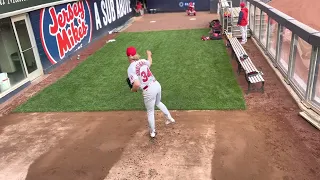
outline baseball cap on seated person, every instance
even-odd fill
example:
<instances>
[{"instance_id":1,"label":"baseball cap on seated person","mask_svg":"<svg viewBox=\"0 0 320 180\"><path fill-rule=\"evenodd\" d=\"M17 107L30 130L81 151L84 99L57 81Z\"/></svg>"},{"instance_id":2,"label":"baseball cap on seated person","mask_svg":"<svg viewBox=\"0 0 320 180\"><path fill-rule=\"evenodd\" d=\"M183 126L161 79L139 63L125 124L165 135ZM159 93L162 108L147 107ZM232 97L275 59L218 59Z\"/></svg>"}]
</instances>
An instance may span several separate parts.
<instances>
[{"instance_id":1,"label":"baseball cap on seated person","mask_svg":"<svg viewBox=\"0 0 320 180\"><path fill-rule=\"evenodd\" d=\"M244 8L245 7L245 3L243 2L241 2L240 5L241 8Z\"/></svg>"},{"instance_id":2,"label":"baseball cap on seated person","mask_svg":"<svg viewBox=\"0 0 320 180\"><path fill-rule=\"evenodd\" d=\"M126 52L127 56L135 56L137 54L136 49L135 47L131 46L127 48Z\"/></svg>"}]
</instances>

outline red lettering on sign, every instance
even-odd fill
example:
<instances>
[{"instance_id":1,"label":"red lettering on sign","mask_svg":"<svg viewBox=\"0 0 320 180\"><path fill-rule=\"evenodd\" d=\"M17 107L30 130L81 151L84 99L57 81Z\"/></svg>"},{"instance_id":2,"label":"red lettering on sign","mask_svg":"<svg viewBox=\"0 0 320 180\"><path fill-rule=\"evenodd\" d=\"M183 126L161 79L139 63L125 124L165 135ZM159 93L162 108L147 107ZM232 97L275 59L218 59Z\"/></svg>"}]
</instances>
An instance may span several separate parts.
<instances>
[{"instance_id":1,"label":"red lettering on sign","mask_svg":"<svg viewBox=\"0 0 320 180\"><path fill-rule=\"evenodd\" d=\"M57 30L58 32L58 28L57 23L58 25L57 20L55 13L56 15L56 13L54 8L50 8L49 10L53 23L54 24L49 26L50 28L50 33L52 34L56 34Z\"/></svg>"},{"instance_id":2,"label":"red lettering on sign","mask_svg":"<svg viewBox=\"0 0 320 180\"><path fill-rule=\"evenodd\" d=\"M71 27L66 30L67 29L63 29L60 33L57 34L57 42L60 57L63 58L66 52L67 52L70 50L84 38L88 31L88 25L86 25L83 21L79 27L75 26L73 22L71 23ZM68 34L67 33L68 30ZM69 34L69 36L67 35Z\"/></svg>"},{"instance_id":3,"label":"red lettering on sign","mask_svg":"<svg viewBox=\"0 0 320 180\"><path fill-rule=\"evenodd\" d=\"M64 55L72 46L65 29L60 32L62 33L57 34L57 38L59 53L60 57L63 57Z\"/></svg>"},{"instance_id":4,"label":"red lettering on sign","mask_svg":"<svg viewBox=\"0 0 320 180\"><path fill-rule=\"evenodd\" d=\"M74 23L71 23L71 28L74 40L75 44L76 43L80 42L81 39L79 35L80 33L79 34L78 30L74 25ZM80 29L82 27L79 27L79 31Z\"/></svg>"},{"instance_id":5,"label":"red lettering on sign","mask_svg":"<svg viewBox=\"0 0 320 180\"><path fill-rule=\"evenodd\" d=\"M79 43L88 43L86 42L82 42L88 35L88 42L92 41L91 40L92 30L92 17L89 5L88 0L83 1L79 1L64 5L63 4L63 8L59 8L51 7L42 9L40 15L40 32L41 42L45 52L50 62L53 64L57 63L56 59L53 55L51 51L58 52L60 59L64 58L66 53L70 52L77 47L78 50L83 45ZM54 42L50 42L52 37L57 41ZM56 44L57 49L51 46ZM46 38L49 37L49 39Z\"/></svg>"},{"instance_id":6,"label":"red lettering on sign","mask_svg":"<svg viewBox=\"0 0 320 180\"><path fill-rule=\"evenodd\" d=\"M74 13L72 8L71 5L68 5L67 8L68 13L69 11L69 16L64 16L67 17L67 22L69 22L73 20L74 18Z\"/></svg>"},{"instance_id":7,"label":"red lettering on sign","mask_svg":"<svg viewBox=\"0 0 320 180\"><path fill-rule=\"evenodd\" d=\"M65 28L66 25L71 23L72 22L73 22L75 17L82 19L86 18L85 17L85 13L84 6L83 2L77 2L79 3L75 3L71 6L69 3L67 6L67 10L65 9L63 9L57 14L54 7L49 8L49 12L53 22L53 24L50 24L50 32L52 35L56 35L60 28L61 29ZM80 14L80 18L79 16Z\"/></svg>"},{"instance_id":8,"label":"red lettering on sign","mask_svg":"<svg viewBox=\"0 0 320 180\"><path fill-rule=\"evenodd\" d=\"M66 9L63 8L61 11L57 13L54 7L49 8L49 13L53 23L49 25L49 32L52 36L56 36L57 44L59 52L60 58L63 58L68 51L69 51L79 43L80 43L83 38L87 35L89 27L85 20L85 11L83 1L72 4L74 5L68 4Z\"/></svg>"}]
</instances>

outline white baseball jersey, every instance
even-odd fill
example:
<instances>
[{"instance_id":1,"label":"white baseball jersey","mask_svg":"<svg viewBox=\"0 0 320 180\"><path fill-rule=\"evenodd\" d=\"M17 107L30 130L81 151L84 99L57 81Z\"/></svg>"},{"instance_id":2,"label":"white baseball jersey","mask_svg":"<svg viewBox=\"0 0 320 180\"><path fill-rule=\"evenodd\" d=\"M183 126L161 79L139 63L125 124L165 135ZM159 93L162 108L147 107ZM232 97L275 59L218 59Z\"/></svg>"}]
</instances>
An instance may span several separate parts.
<instances>
[{"instance_id":1,"label":"white baseball jersey","mask_svg":"<svg viewBox=\"0 0 320 180\"><path fill-rule=\"evenodd\" d=\"M132 62L129 66L127 71L128 75L128 79L129 78L131 83L138 79L140 82L140 88L142 89L146 86L148 85L155 80L155 78L149 68L150 68L150 62L144 59L140 59L140 60Z\"/></svg>"}]
</instances>

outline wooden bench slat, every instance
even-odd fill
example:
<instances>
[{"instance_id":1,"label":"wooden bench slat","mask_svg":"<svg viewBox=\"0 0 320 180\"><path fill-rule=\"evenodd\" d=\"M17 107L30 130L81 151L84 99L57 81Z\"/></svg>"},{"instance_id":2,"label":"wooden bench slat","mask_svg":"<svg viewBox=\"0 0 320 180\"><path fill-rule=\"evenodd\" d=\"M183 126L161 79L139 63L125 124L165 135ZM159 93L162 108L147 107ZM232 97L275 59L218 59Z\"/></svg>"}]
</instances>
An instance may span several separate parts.
<instances>
[{"instance_id":1,"label":"wooden bench slat","mask_svg":"<svg viewBox=\"0 0 320 180\"><path fill-rule=\"evenodd\" d=\"M259 82L258 81L254 75L253 77L251 77L252 84L253 83Z\"/></svg>"},{"instance_id":2,"label":"wooden bench slat","mask_svg":"<svg viewBox=\"0 0 320 180\"><path fill-rule=\"evenodd\" d=\"M260 75L256 75L254 76L253 77L253 78L255 82L259 82L258 76Z\"/></svg>"},{"instance_id":3,"label":"wooden bench slat","mask_svg":"<svg viewBox=\"0 0 320 180\"><path fill-rule=\"evenodd\" d=\"M241 68L244 69L246 75L246 79L248 84L248 89L247 94L250 92L251 88L251 84L256 84L254 83L262 82L261 89L260 87L261 92L264 92L264 80L262 76L259 72L256 67L252 61L250 57L242 61L240 58L241 54L247 54L245 50L241 44L236 37L233 37L229 38L228 36L229 34L226 30L225 33L226 34L234 53L237 58L238 66L238 73L240 72ZM252 75L247 75L251 72L258 72L258 74Z\"/></svg>"},{"instance_id":4,"label":"wooden bench slat","mask_svg":"<svg viewBox=\"0 0 320 180\"><path fill-rule=\"evenodd\" d=\"M254 79L252 78L254 77L248 77L248 78L251 83L255 83Z\"/></svg>"},{"instance_id":5,"label":"wooden bench slat","mask_svg":"<svg viewBox=\"0 0 320 180\"><path fill-rule=\"evenodd\" d=\"M256 67L255 67L250 58L251 57L247 57L249 58L244 61L239 60L241 61L239 62L245 66L247 71L249 71L248 73L250 72L257 71ZM239 46L238 46L234 48L238 49L237 50L237 55L238 59L240 58L240 54L246 54L246 52L244 51L241 52L239 49Z\"/></svg>"},{"instance_id":6,"label":"wooden bench slat","mask_svg":"<svg viewBox=\"0 0 320 180\"><path fill-rule=\"evenodd\" d=\"M255 77L257 81L264 81L264 80L261 74L258 74L253 77Z\"/></svg>"},{"instance_id":7,"label":"wooden bench slat","mask_svg":"<svg viewBox=\"0 0 320 180\"><path fill-rule=\"evenodd\" d=\"M250 57L243 61L240 60L240 55L242 54L246 54L246 52L241 44L236 37L233 37L229 39L230 41L231 46L232 46L239 61L239 62L243 68L246 72L247 73L253 72L254 71L258 72L257 68L255 66L251 60ZM259 82L264 81L263 76L262 78L261 74L256 74L258 75L251 76L248 78L250 82L255 83Z\"/></svg>"},{"instance_id":8,"label":"wooden bench slat","mask_svg":"<svg viewBox=\"0 0 320 180\"><path fill-rule=\"evenodd\" d=\"M258 77L261 75L254 75L256 76L249 77L249 80L253 82L253 83L260 82L260 79Z\"/></svg>"},{"instance_id":9,"label":"wooden bench slat","mask_svg":"<svg viewBox=\"0 0 320 180\"><path fill-rule=\"evenodd\" d=\"M250 82L255 83L260 82L264 82L264 81L263 77L259 74L254 76L248 77L248 78Z\"/></svg>"},{"instance_id":10,"label":"wooden bench slat","mask_svg":"<svg viewBox=\"0 0 320 180\"><path fill-rule=\"evenodd\" d=\"M254 77L255 81L259 82L260 80L259 75L255 75Z\"/></svg>"},{"instance_id":11,"label":"wooden bench slat","mask_svg":"<svg viewBox=\"0 0 320 180\"><path fill-rule=\"evenodd\" d=\"M252 63L251 59L249 58L243 61L239 60L241 65L243 66L246 71L248 71L248 73L254 71L256 71L256 69L254 65ZM242 52L240 51L238 46L234 46L236 47L233 47L237 56L238 59L240 59L240 55L243 54L245 54L245 52ZM239 40L235 39L232 39L231 42L232 40L231 44L232 43L231 45L235 44L235 45L238 43L234 42ZM238 42L239 45L240 43Z\"/></svg>"},{"instance_id":12,"label":"wooden bench slat","mask_svg":"<svg viewBox=\"0 0 320 180\"><path fill-rule=\"evenodd\" d=\"M247 63L248 60L249 59L242 61L240 60L242 65L243 65L244 68L247 72L248 73L252 72L252 69L250 67L248 61ZM247 62L244 62L245 61Z\"/></svg>"},{"instance_id":13,"label":"wooden bench slat","mask_svg":"<svg viewBox=\"0 0 320 180\"><path fill-rule=\"evenodd\" d=\"M254 66L250 58L248 58L250 62L248 62L248 65L251 72L256 71L257 71L256 67Z\"/></svg>"},{"instance_id":14,"label":"wooden bench slat","mask_svg":"<svg viewBox=\"0 0 320 180\"><path fill-rule=\"evenodd\" d=\"M260 74L259 73L259 78L261 81L265 81L262 75Z\"/></svg>"}]
</instances>

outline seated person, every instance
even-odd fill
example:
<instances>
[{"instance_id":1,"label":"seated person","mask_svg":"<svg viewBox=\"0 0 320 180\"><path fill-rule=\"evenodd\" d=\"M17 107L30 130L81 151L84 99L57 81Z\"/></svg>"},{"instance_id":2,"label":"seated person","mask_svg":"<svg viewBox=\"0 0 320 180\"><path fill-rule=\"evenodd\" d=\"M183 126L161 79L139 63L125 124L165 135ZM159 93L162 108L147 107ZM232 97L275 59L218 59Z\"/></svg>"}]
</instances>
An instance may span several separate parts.
<instances>
[{"instance_id":1,"label":"seated person","mask_svg":"<svg viewBox=\"0 0 320 180\"><path fill-rule=\"evenodd\" d=\"M135 9L136 13L140 15L143 15L144 12L142 4L140 1L138 1Z\"/></svg>"},{"instance_id":2,"label":"seated person","mask_svg":"<svg viewBox=\"0 0 320 180\"><path fill-rule=\"evenodd\" d=\"M193 2L189 2L188 10L190 11L194 11L194 6Z\"/></svg>"}]
</instances>

